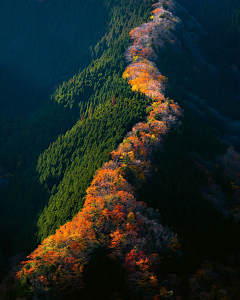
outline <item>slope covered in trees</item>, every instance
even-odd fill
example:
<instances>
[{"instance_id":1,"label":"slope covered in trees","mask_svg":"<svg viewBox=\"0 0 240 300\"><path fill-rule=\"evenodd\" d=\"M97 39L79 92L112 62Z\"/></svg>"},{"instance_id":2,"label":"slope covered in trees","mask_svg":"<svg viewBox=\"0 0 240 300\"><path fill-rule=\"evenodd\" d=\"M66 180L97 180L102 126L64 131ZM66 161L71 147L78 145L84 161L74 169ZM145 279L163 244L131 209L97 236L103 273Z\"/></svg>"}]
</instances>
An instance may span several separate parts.
<instances>
[{"instance_id":1,"label":"slope covered in trees","mask_svg":"<svg viewBox=\"0 0 240 300\"><path fill-rule=\"evenodd\" d=\"M124 265L128 273L127 284L130 292L134 294L150 294L154 297L158 287L158 280L154 271L158 268L162 256L170 255L178 250L180 245L175 234L160 224L158 220L159 214L153 209L148 209L143 202L137 202L134 196L134 189L149 177L153 169L151 162L151 153L154 148L158 148L161 143L162 135L166 133L170 127L175 126L178 118L182 113L179 107L174 102L166 103L153 102L147 123L137 123L112 155L113 160L107 163L96 173L87 193L85 204L81 212L76 215L72 221L60 227L55 234L45 239L41 245L30 255L22 268L17 274L17 284L10 289L17 296L24 295L28 297L43 295L50 298L53 293L58 294L63 293L67 299L77 292L81 294L85 286L83 279L85 268L89 261L93 252L99 249L118 263ZM133 184L132 186L125 178L129 178ZM161 121L155 118L160 115Z\"/></svg>"},{"instance_id":2,"label":"slope covered in trees","mask_svg":"<svg viewBox=\"0 0 240 300\"><path fill-rule=\"evenodd\" d=\"M109 159L109 155L133 124L144 118L146 108L150 101L140 94L150 96L156 103L146 110L150 115L146 124L140 122L112 155L113 161L105 165L97 174L88 190L84 208L74 219L44 241L30 256L19 275L17 290L19 297L30 297L34 294L57 299L62 286L67 284L67 290L60 292L63 298L76 297L97 298L90 288L95 285L105 298L158 299L172 298L209 299L235 299L239 294L239 240L235 238L239 235L238 210L239 154L232 149L226 150L229 145L239 146L237 117L239 109L237 77L238 43L221 46L226 56L218 55L219 38L208 45L206 32L208 19L201 18L203 27L180 6L173 1L160 1L153 6L153 13L151 17L145 2L136 12L136 2L126 3L122 2L112 10L112 21L109 32L97 47L104 54L88 68L60 87L51 99L57 101L43 111L50 121L48 127L54 134L44 132L41 119L35 119L35 124L42 136L42 141L30 159L24 147L14 147L16 162L11 165L14 176L2 199L2 222L8 223L8 231L2 234L5 248L20 250L21 242L29 240L28 249L34 246L33 234L37 230L31 224L38 224L40 239L45 238L76 214L83 205L85 192L96 169ZM143 218L140 224L134 215L142 204L133 200L131 186L126 184L125 180L137 188L138 199L160 210L162 223L172 227L180 235L183 253L179 259L175 256L151 257L151 244L155 239L147 226L152 218L142 206ZM174 118L165 119L175 111L172 102L163 98L165 78L160 73L168 76L166 95L178 101L185 111L181 126L176 130L171 130L165 138L163 149L153 147L159 138L158 132L165 133L169 122L175 122ZM132 88L133 93L121 77L124 70L124 58L122 54L128 45L127 28L134 43L125 53L125 57L130 64L124 73ZM236 22L237 3L233 1L234 5L228 6L226 27L236 34L236 28L229 25L230 15ZM16 142L8 138L9 128L5 127L6 144L2 148L3 157L12 159L8 151ZM144 253L129 249L134 245L144 248L142 232L138 227L143 228L150 248ZM114 195L120 188L127 189L129 202L119 194L111 207L108 193ZM12 123L12 132L19 126L20 138L24 140L24 122L15 119ZM30 216L25 228L21 227L15 237L13 233L17 225L23 223L25 213L29 208ZM62 135L39 156L40 151L46 148L43 144L54 140L59 131L63 133L68 129L67 133ZM122 31L118 24L124 24L125 13L133 17ZM150 21L132 30L143 21L140 16L144 10ZM22 199L18 207L19 216L11 209L15 203L14 198ZM215 11L221 11L225 0L215 3ZM20 152L27 169L19 168ZM8 296L13 300L17 291L10 288ZM216 33L216 28L209 25L209 34ZM33 129L31 135L32 142L38 138ZM15 224L8 221L8 216L15 216ZM126 203L132 203L133 215ZM155 149L150 153L145 143ZM56 122L61 125L61 131L57 129ZM149 135L149 127L156 131ZM108 289L108 282L112 282L112 289ZM137 22L131 13L139 16ZM43 209L39 219L36 214ZM88 226L88 236L83 225ZM53 116L57 112L58 122ZM103 266L107 269L103 277ZM18 190L25 191L19 196ZM101 236L102 231L109 237ZM213 8L209 2L209 12ZM36 201L29 207L31 200ZM121 223L116 222L117 215ZM149 157L157 168L149 161ZM78 287L82 287L79 295Z\"/></svg>"},{"instance_id":3,"label":"slope covered in trees","mask_svg":"<svg viewBox=\"0 0 240 300\"><path fill-rule=\"evenodd\" d=\"M171 100L165 99L160 91L164 89L164 78L159 72L140 52L138 62L133 63L126 70L123 76L128 78L133 90L136 90L135 86L139 81L143 93L152 99L153 103L148 109L150 113L146 122L137 123L116 150L112 152L112 160L104 165L96 174L87 192L84 206L81 212L76 215L72 221L60 227L55 234L45 239L41 245L30 255L28 260L17 274L18 279L15 287L9 289L16 296L37 297L41 294L48 298L54 293L60 296L60 292L65 293L66 298L84 290L85 284L82 280L83 274L93 252L98 248L117 262L124 265L128 273L126 286L132 294L154 296L158 289L158 280L154 270L157 270L161 255L165 256L179 249L179 245L176 235L158 223L158 213L151 209L147 209L143 202L137 202L134 196L134 190L142 185L151 174L154 168L151 161L153 150L159 148L161 144L162 136L172 127L177 125L178 118L183 114L178 105Z\"/></svg>"},{"instance_id":4,"label":"slope covered in trees","mask_svg":"<svg viewBox=\"0 0 240 300\"><path fill-rule=\"evenodd\" d=\"M150 5L132 2L127 3L119 1L119 5L115 4L110 11L111 22L103 40L96 45L96 50L101 57L93 61L88 67L58 88L40 114L31 119L31 127L28 119L16 118L6 125L3 120L1 141L1 164L6 165L9 173L14 175L8 187L1 195L1 228L7 227L8 231L1 231L1 235L4 242L0 248L13 252L32 249L36 244L37 222L39 225L40 237L46 237L75 215L83 205L83 197L94 173L108 158L109 154L118 144L132 125L143 118L145 114L145 109L149 101L139 94L135 95L128 87L122 76L124 69L124 58L123 53L129 40L129 31L140 21L146 20L150 15ZM114 106L110 105L114 95L118 103ZM57 207L62 207L62 212L58 211ZM129 22L124 22L126 16ZM57 138L58 134L62 134Z\"/></svg>"}]
</instances>

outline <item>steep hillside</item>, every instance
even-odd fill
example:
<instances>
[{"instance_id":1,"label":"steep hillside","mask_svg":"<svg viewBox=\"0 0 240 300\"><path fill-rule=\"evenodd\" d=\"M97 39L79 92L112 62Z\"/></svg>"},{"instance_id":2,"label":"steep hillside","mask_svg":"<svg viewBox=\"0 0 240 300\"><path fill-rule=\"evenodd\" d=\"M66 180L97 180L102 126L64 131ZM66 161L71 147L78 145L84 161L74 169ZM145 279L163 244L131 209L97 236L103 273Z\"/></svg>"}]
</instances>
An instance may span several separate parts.
<instances>
[{"instance_id":1,"label":"steep hillside","mask_svg":"<svg viewBox=\"0 0 240 300\"><path fill-rule=\"evenodd\" d=\"M182 114L181 108L172 100L165 99L163 95L165 79L156 68L150 57L144 49L139 52L137 60L132 56L133 62L125 71L123 77L128 79L134 91L140 90L153 101L148 111L147 121L137 123L116 150L112 152L112 159L97 171L87 193L84 206L81 212L76 215L72 221L60 227L56 234L46 238L36 251L29 256L29 260L17 274L19 282L7 291L7 297L25 296L29 298L42 296L49 297L79 297L96 298L96 293L90 290L91 284L85 290L85 284L82 280L85 269L85 265L91 262L96 251L100 251L113 268L113 260L120 271L120 263L131 273L137 273L129 276L125 284L128 289L133 285L142 285L141 291L131 291L131 294L141 295L154 294L157 289L158 281L154 271L161 260L160 256L173 255L180 247L176 235L166 228L159 224L159 214L152 209L148 209L143 202L137 202L134 196L136 188L140 187L154 171L152 163L152 151L161 147L162 138L172 126L177 128L178 119ZM106 291L106 281L102 281L103 285L98 292L99 296L109 300L109 291ZM139 271L134 269L135 259L136 263L145 261ZM63 214L61 210L66 204L62 200L57 211ZM141 46L141 38L135 38L134 45ZM119 283L114 283L113 291L119 290ZM118 275L121 282L124 270L122 265L122 271ZM115 96L110 105L117 106ZM137 276L145 277L144 281L133 278ZM146 288L149 283L154 286L153 290ZM148 46L148 53L154 53L153 49ZM109 279L108 268L104 271ZM140 26L137 31L144 31ZM131 57L131 47L128 51ZM116 274L111 275L116 278Z\"/></svg>"},{"instance_id":2,"label":"steep hillside","mask_svg":"<svg viewBox=\"0 0 240 300\"><path fill-rule=\"evenodd\" d=\"M88 67L59 86L43 110L32 118L32 124L22 118L2 119L1 146L1 162L11 173L7 175L10 184L1 192L0 211L0 228L8 228L0 231L3 252L14 253L24 250L31 251L39 240L41 243L20 266L16 265L2 284L0 290L3 299L95 299L99 297L106 299L237 299L240 295L239 266L240 241L236 238L240 232L240 176L239 103L239 68L238 1L233 1L228 6L226 1L197 1L195 6L183 1L160 1L153 3L121 0L108 3L110 21L106 34L96 47L94 57L98 56ZM222 28L228 42L222 44L217 32ZM196 19L185 9L185 5Z\"/></svg>"},{"instance_id":3,"label":"steep hillside","mask_svg":"<svg viewBox=\"0 0 240 300\"><path fill-rule=\"evenodd\" d=\"M29 126L29 120L17 118L6 125L3 119L1 153L1 162L13 176L7 189L2 192L1 199L1 229L4 225L9 229L0 233L4 242L1 249L14 252L32 249L36 244L37 221L39 225L40 236L45 237L74 216L83 205L83 198L94 173L108 157L110 152L115 148L133 124L144 117L146 105L150 102L142 96L133 94L122 77L125 63L123 54L129 40L129 31L138 24L149 18L151 5L146 3L124 2L119 1L118 6L115 1L110 11L111 20L108 31L95 48L100 58L93 61L88 67L68 81L63 83L52 96L50 100L41 113L33 118ZM61 214L56 208L60 206L63 204ZM116 106L112 106L113 96L116 100ZM63 136L56 137L62 132ZM46 149L48 150L40 155Z\"/></svg>"}]
</instances>

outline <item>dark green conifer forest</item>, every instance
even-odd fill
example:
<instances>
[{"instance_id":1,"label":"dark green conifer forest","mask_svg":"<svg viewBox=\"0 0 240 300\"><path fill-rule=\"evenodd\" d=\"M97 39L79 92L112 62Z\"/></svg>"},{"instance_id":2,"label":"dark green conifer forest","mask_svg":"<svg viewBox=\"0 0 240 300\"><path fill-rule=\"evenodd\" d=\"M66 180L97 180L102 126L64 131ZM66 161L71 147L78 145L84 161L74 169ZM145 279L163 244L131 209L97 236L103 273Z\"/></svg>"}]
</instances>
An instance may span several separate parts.
<instances>
[{"instance_id":1,"label":"dark green conifer forest","mask_svg":"<svg viewBox=\"0 0 240 300\"><path fill-rule=\"evenodd\" d=\"M240 2L236 0L172 0L168 1L136 0L70 0L24 0L20 2L10 0L1 2L0 21L0 77L0 283L0 299L99 299L185 299L239 299L240 269L240 97ZM125 261L114 252L103 246L110 238L103 234L96 245L86 250L89 256L84 265L84 273L77 279L73 276L67 282L66 275L54 280L54 272L61 269L61 264L48 263L39 265L40 250L31 256L29 263L20 270L21 261L27 261L26 257L52 235L58 236L60 226L77 218L80 211L85 212L90 206L90 190L106 162L112 160L118 166L120 174L131 186L135 199L159 211L152 218L176 234L156 260L136 247L129 248ZM152 99L139 89L137 91L123 75L128 65L127 49L132 46L131 30L151 21L159 8L165 12L159 16L169 33L163 37L161 31L154 33L148 46L157 54L153 64L167 79L164 102L172 113L171 99L177 102L183 113L178 126L172 126L161 139L161 146L152 149L151 155L145 154L144 175L151 159L151 169L145 177L133 168L129 157L115 155L110 152L117 149L129 132L134 131L134 137L141 140L139 130L135 132L132 128L135 124L145 122L150 124L149 117L155 109ZM128 227L133 223L142 210L137 208L126 215ZM175 29L169 28L172 21L180 20ZM135 54L130 65L138 62L139 54ZM32 282L41 277L42 287ZM72 244L63 251L73 251ZM61 254L65 264L68 254ZM143 225L136 221L140 233ZM32 276L28 270L37 269ZM145 233L150 240L153 233ZM162 117L160 113L155 119L159 121ZM108 236L114 235L110 227ZM138 262L133 268L133 261ZM62 283L65 289L59 288ZM145 215L151 215L150 210Z\"/></svg>"}]
</instances>

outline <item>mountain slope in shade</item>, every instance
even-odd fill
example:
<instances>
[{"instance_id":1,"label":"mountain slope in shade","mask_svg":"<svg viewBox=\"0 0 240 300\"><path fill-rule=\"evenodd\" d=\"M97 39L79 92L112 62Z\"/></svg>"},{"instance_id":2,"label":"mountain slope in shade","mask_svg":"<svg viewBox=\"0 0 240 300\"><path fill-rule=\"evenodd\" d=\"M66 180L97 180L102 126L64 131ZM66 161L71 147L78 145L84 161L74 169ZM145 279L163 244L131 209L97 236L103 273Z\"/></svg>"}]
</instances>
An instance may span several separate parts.
<instances>
[{"instance_id":1,"label":"mountain slope in shade","mask_svg":"<svg viewBox=\"0 0 240 300\"><path fill-rule=\"evenodd\" d=\"M0 24L1 28L0 39L1 46L0 55L1 75L2 79L0 85L2 93L0 102L1 110L0 109L1 116L13 116L31 113L43 103L54 89L55 86L70 78L81 69L87 67L91 60L91 56L95 46L105 33L109 19L110 1L108 4L103 1L72 1L68 3L65 1L38 1L27 0L20 2L11 1L1 1Z\"/></svg>"}]
</instances>

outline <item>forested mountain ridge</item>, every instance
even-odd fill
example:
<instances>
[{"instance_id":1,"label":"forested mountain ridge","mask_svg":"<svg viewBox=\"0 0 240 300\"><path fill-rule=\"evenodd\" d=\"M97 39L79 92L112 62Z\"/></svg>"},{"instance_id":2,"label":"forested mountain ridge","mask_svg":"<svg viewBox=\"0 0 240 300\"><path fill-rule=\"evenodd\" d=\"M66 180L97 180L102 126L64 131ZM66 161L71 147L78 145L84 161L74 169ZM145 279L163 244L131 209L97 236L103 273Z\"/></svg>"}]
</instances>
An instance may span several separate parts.
<instances>
[{"instance_id":1,"label":"forested mountain ridge","mask_svg":"<svg viewBox=\"0 0 240 300\"><path fill-rule=\"evenodd\" d=\"M162 137L177 121L182 112L176 103L163 97L162 93L164 89L164 78L151 61L147 60L144 49L139 53L137 61L132 57L136 61L124 72L124 77L128 78L133 87L139 84L142 92L153 100L147 122L137 123L117 150L112 153L112 161L105 164L97 173L91 185L88 189L84 208L72 221L60 228L55 235L43 240L44 249L39 248L36 253L31 256L32 261L27 264L27 273L25 274L25 267L19 272L20 282L24 277L30 279L33 290L33 295L38 295L39 286L35 291L34 284L36 275L42 267L35 263L35 257L43 263L46 261L48 270L48 259L50 259L52 268L55 264L57 269L62 268L61 272L55 271L51 278L54 288L49 295L49 289L43 292L47 297L58 294L57 290L65 289L69 286L72 291L70 294L66 290L66 296L80 292L84 285L81 281L81 273L94 249L102 249L102 253L112 247L113 251L112 258L122 261L129 264L129 268L132 268L131 256L138 256L145 259L147 264L139 271L146 273L145 285L152 281L154 286L158 283L154 273L145 272L150 258L153 269L158 263L160 253L175 251L180 247L175 235L157 223L157 213L146 208L142 202L137 203L134 197L134 189L146 180L145 176L149 177L152 171L151 160L151 151L159 147ZM37 275L40 280L37 285L42 282L44 286L48 280L45 273ZM141 41L138 37L135 41L141 47ZM134 283L134 278L129 277L129 284ZM145 229L138 233L138 225ZM30 270L36 269L36 274L28 271L31 264ZM27 285L21 293L26 295ZM149 257L145 255L147 244ZM152 48L148 46L149 53L153 52ZM121 238L124 242L120 250ZM72 249L68 253L63 249ZM152 253L156 247L157 253ZM62 258L62 249L65 253ZM62 260L62 265L57 266ZM113 101L111 105L117 105ZM112 238L109 242L109 234ZM149 235L150 240L145 239ZM74 287L70 287L74 281ZM133 186L127 182L132 182ZM43 253L44 257L40 258Z\"/></svg>"},{"instance_id":2,"label":"forested mountain ridge","mask_svg":"<svg viewBox=\"0 0 240 300\"><path fill-rule=\"evenodd\" d=\"M163 69L170 74L169 85L165 94L175 95L177 99L185 109L185 115L182 121L181 134L177 131L172 131L165 139L164 147L167 151L154 151L153 156L157 165L157 174L151 182L147 181L142 189L137 179L142 177L141 173L137 169L131 168L131 162L128 166L129 160L134 159L134 154L129 153L123 162L127 167L127 169L124 165L123 174L130 182L138 187L138 194L140 199L159 208L162 215L161 221L167 225L174 226L175 231L180 233L181 238L183 238L183 248L188 254L182 261L175 258L166 264L162 261L162 268L165 268L167 274L171 268L173 273L183 273L188 271L190 265L197 267L197 261L213 255L221 261L226 261L227 255L232 254L232 264L229 259L227 265L223 266L215 264L210 261L201 268L191 279L189 283L192 290L190 297L200 299L203 295L212 297L219 299L225 295L231 299L236 295L237 291L235 287L237 283L237 269L232 267L238 260L236 255L239 251L239 242L233 239L239 232L239 226L234 220L229 210L229 203L235 209L238 204L230 201L238 201L238 160L239 162L238 154L230 149L224 157L226 144L230 144L234 140L235 146L238 146L238 141L236 133L231 137L230 127L227 129L221 125L222 118L221 115L195 95L201 96L201 84L205 85L206 81L199 82L199 85L194 84L200 77L195 74L199 72L206 75L207 80L217 81L216 88L221 81L221 77L214 74L213 69L219 71L219 66L211 68L210 64L206 65L204 61L204 53L201 60L201 48L191 40L191 35L186 37L186 34L179 35L179 31L175 30L171 25L179 22L178 16L171 17L176 7L176 3L160 1L156 7L151 18L154 23L154 18L163 19L161 23L165 31L158 31L157 41L163 42L153 48L141 48L142 41L146 41L144 29L148 29L149 22L138 28L130 33L132 37L136 39L134 43L136 47L130 48L130 54L133 63L140 64L134 69L131 64L126 71L124 76L130 78L130 82L134 91L147 92L146 83L150 80L146 72L150 70L157 76L154 80L165 80L155 70L154 64L146 64L146 60L141 62L141 57L147 58L149 55L154 59L161 71ZM45 188L51 189L54 196L57 186L62 179L61 174L64 174L68 167L69 163L67 162L69 158L73 161L79 156L79 149L76 153L73 145L71 151L68 146L78 140L78 131L76 126L64 136L60 137L55 145L51 147L39 158L37 170L42 175L39 179L41 180L41 184L45 183ZM145 287L144 281L134 281L134 287L141 286L140 290L136 291L135 297L142 297L142 293L148 293L148 298L155 297L156 299L170 297L184 297L188 294L187 290L189 286L185 286L176 275L169 275L170 277L163 279L165 275L161 272L155 277L153 269L158 263L154 261L147 265L139 265L140 261L146 261L147 258L143 252L138 256L136 248L126 260L132 266L136 263L141 269L135 269L141 278L143 273L146 280L151 277L151 283L152 291L156 291L155 296ZM81 114L80 122L88 122L85 128L88 130L92 123L96 122L96 126L98 126L102 111L107 111L103 116L105 119L109 111L113 111L113 116L119 113L118 106L118 97L121 101L121 98L112 93L105 108L101 106L93 112L95 107L90 105L87 108L88 113ZM46 209L45 216L39 224L40 229L45 227L46 220L50 220L49 224L53 224L57 227L66 220L64 209L59 214L57 209L65 205L68 210L71 204L66 205L67 201L61 201L60 193L57 198L53 197L49 207ZM42 269L35 273L36 261L40 260L37 264L45 264L45 257L42 262L38 255L35 255L30 263L31 265L29 273L29 264L26 270L21 275L21 285L24 287L21 293L29 292L28 296L31 297L32 290L27 288L30 279L30 284L33 288L36 279L36 275L47 274L47 276L56 271L52 265L53 269ZM208 196L206 201L201 194L201 186L204 185L207 189L211 189L211 195L217 195L217 201L225 196L228 202L228 204L221 204L221 210L216 210L209 200L213 201ZM69 192L74 182L74 178L78 175L79 166L74 171L74 163L68 173L69 181L68 185L62 185L62 195L66 195L68 199L74 198ZM91 273L91 268L96 268L98 262L110 266L114 266L114 261L109 262L108 252L106 258L103 262L99 257L104 250L102 248L98 254L94 253L91 259L89 276ZM227 282L223 282L222 273L233 274L235 283L233 288L229 287ZM161 114L166 108L159 106L160 111L156 113L151 112L152 116L157 124L165 121ZM237 88L234 84L234 75L231 73L232 82L228 81L225 87L227 91L229 88L234 87L233 92L237 92ZM139 104L138 109L141 119L144 115L144 110L141 103L141 95L135 103ZM64 232L69 229L63 226L56 236L59 240L66 237ZM228 116L235 102L234 93L229 99L230 106L226 112ZM142 131L137 129L134 134L135 144L138 139L142 140ZM84 281L89 288L92 284L96 285L98 278L89 281L85 276ZM69 92L66 98L68 104L74 112L74 106ZM178 61L179 65L174 67L178 72L175 73L171 72L171 61ZM54 292L50 292L47 287L46 292L47 297L60 297ZM206 98L206 102L218 108L216 100ZM52 229L52 225L44 229L42 236L47 236ZM201 29L192 18L190 24L196 24L199 29L195 28L197 34L201 36ZM216 185L216 180L221 192L217 194L211 188ZM185 68L184 70L180 67L188 65L190 61L194 62L194 68ZM126 215L131 225L135 224L134 216ZM122 147L129 152L128 145L129 141L125 141ZM41 285L48 286L47 279L43 276ZM108 293L105 289L105 284L102 280L102 291L106 296ZM50 238L43 243L44 247L49 247ZM75 251L74 242L67 251ZM92 144L90 139L90 143L86 145L89 154L92 149L88 146ZM42 297L45 292L37 291L38 297ZM224 104L221 100L220 109L224 112ZM139 121L134 112L132 121ZM88 215L87 202L83 213ZM183 73L180 79L177 78L179 70ZM128 230L134 230L128 226L127 230L124 234L129 235ZM119 272L119 278L123 278L123 270ZM125 270L132 273L126 263ZM139 78L135 76L140 73L145 75ZM181 46L181 52L177 48L177 42ZM158 55L158 59L154 53L150 49L154 49ZM222 269L221 274L216 275L220 267ZM70 156L66 156L66 149L70 152ZM90 138L95 130L90 130ZM216 161L221 168L216 169ZM227 210L227 214L222 214L223 210ZM74 264L74 260L65 262ZM216 154L223 154L217 159ZM119 232L118 238L123 238L119 236L124 232ZM128 101L125 101L123 106L127 105ZM45 249L43 255L48 255ZM115 286L115 292L120 288ZM185 174L181 173L185 167ZM115 216L115 209L111 210ZM106 151L106 160L109 152ZM105 177L102 183L107 182ZM110 164L112 169L116 166ZM213 281L220 275L216 282ZM153 29L152 34L157 33ZM156 90L160 90L158 84ZM145 99L145 105L149 102ZM232 122L225 118L226 122ZM78 186L77 180L74 186ZM118 209L118 213L124 213ZM68 90L65 85L64 91ZM170 99L167 104L171 105ZM86 291L91 294L87 287ZM70 80L68 86L72 85ZM228 167L226 169L226 158ZM235 213L236 220L239 219ZM74 214L70 209L69 213ZM71 275L67 280L72 279ZM125 82L121 80L121 85ZM123 108L119 112L124 112ZM98 117L94 121L94 116ZM100 135L100 140L104 137ZM93 143L97 139L92 139ZM183 214L178 214L180 210ZM67 279L63 277L63 282ZM125 297L130 297L126 293ZM111 238L115 239L114 234ZM183 76L184 73L189 76ZM76 207L75 211L80 208ZM187 27L189 29L189 21ZM181 81L182 77L185 81ZM147 123L151 124L151 120ZM106 137L106 141L110 140ZM60 146L64 143L64 147ZM147 276L144 272L148 272ZM94 298L95 295L90 295ZM144 131L146 134L146 127Z\"/></svg>"},{"instance_id":3,"label":"forested mountain ridge","mask_svg":"<svg viewBox=\"0 0 240 300\"><path fill-rule=\"evenodd\" d=\"M47 106L38 117L33 119L31 127L28 126L28 121L13 122L12 138L9 138L9 132L3 136L3 144L1 156L3 165L9 157L8 167L13 166L12 171L15 175L7 190L3 192L6 196L2 202L2 221L17 238L11 239L9 235L4 237L6 249L14 249L15 246L8 244L8 240L16 245L23 245L32 248L36 241L34 234L37 229L32 225L37 223L38 215L47 203L50 196L55 194L54 207L58 201L64 201L66 208L62 207L63 215L59 214L57 218L61 218L61 222L52 220L51 214L48 222L44 222L43 226L48 226L48 230L52 230L51 234L61 224L72 218L83 204L81 199L84 195L87 188L96 169L107 159L109 154L117 145L125 134L135 122L144 116L148 100L132 93L122 78L124 67L124 60L123 53L128 40L128 32L135 26L136 22L133 12L144 18L150 15L147 11L147 6L140 4L134 7L134 2L130 2L125 8L125 14L129 15L128 22L125 21L121 5L113 7L111 11L112 20L104 40L96 46L96 52L100 55L102 44L113 45L113 47L105 49L100 59L95 60L89 67L58 88ZM70 171L70 178L64 167L64 163L56 163L57 168L63 168L57 179L54 173L50 175L48 181L43 184L39 183L39 175L37 171L37 157L44 148L48 148L48 143L56 138L56 133L65 132L75 124L77 119L78 121L71 131L63 138L67 140L70 132L72 142L67 141L67 147L70 151L67 155L66 168L72 164L77 171ZM19 194L18 190L25 191L20 196L17 217L8 217L13 214L12 205ZM81 150L84 158L76 154L78 160L71 162L71 153ZM55 167L55 162L65 158L51 153L50 157ZM58 183L65 175L58 193L53 189L54 184ZM54 143L51 149L58 147L65 147L65 141ZM114 94L118 103L117 107L112 107L111 102ZM98 134L99 130L106 135L107 144L101 140L101 135ZM85 141L82 145L82 150L75 146L82 142L79 138L80 133ZM99 150L97 159L95 151L100 142L104 150ZM89 159L94 161L88 167L80 168L80 164L88 164ZM69 183L78 195L74 198L70 189ZM28 211L29 219L25 219L25 212ZM58 215L58 211L54 208L53 213ZM9 125L2 128L9 131ZM41 180L48 169L41 174ZM62 197L58 197L59 193L66 194ZM120 31L121 23L125 30ZM25 224L25 229L18 225ZM17 227L22 233L16 232ZM19 242L22 237L25 242ZM79 183L76 183L80 180L85 184ZM47 231L45 237L51 233ZM48 160L48 165L53 165ZM24 128L18 128L20 124ZM28 189L24 188L27 183ZM28 230L32 227L32 232Z\"/></svg>"}]
</instances>

